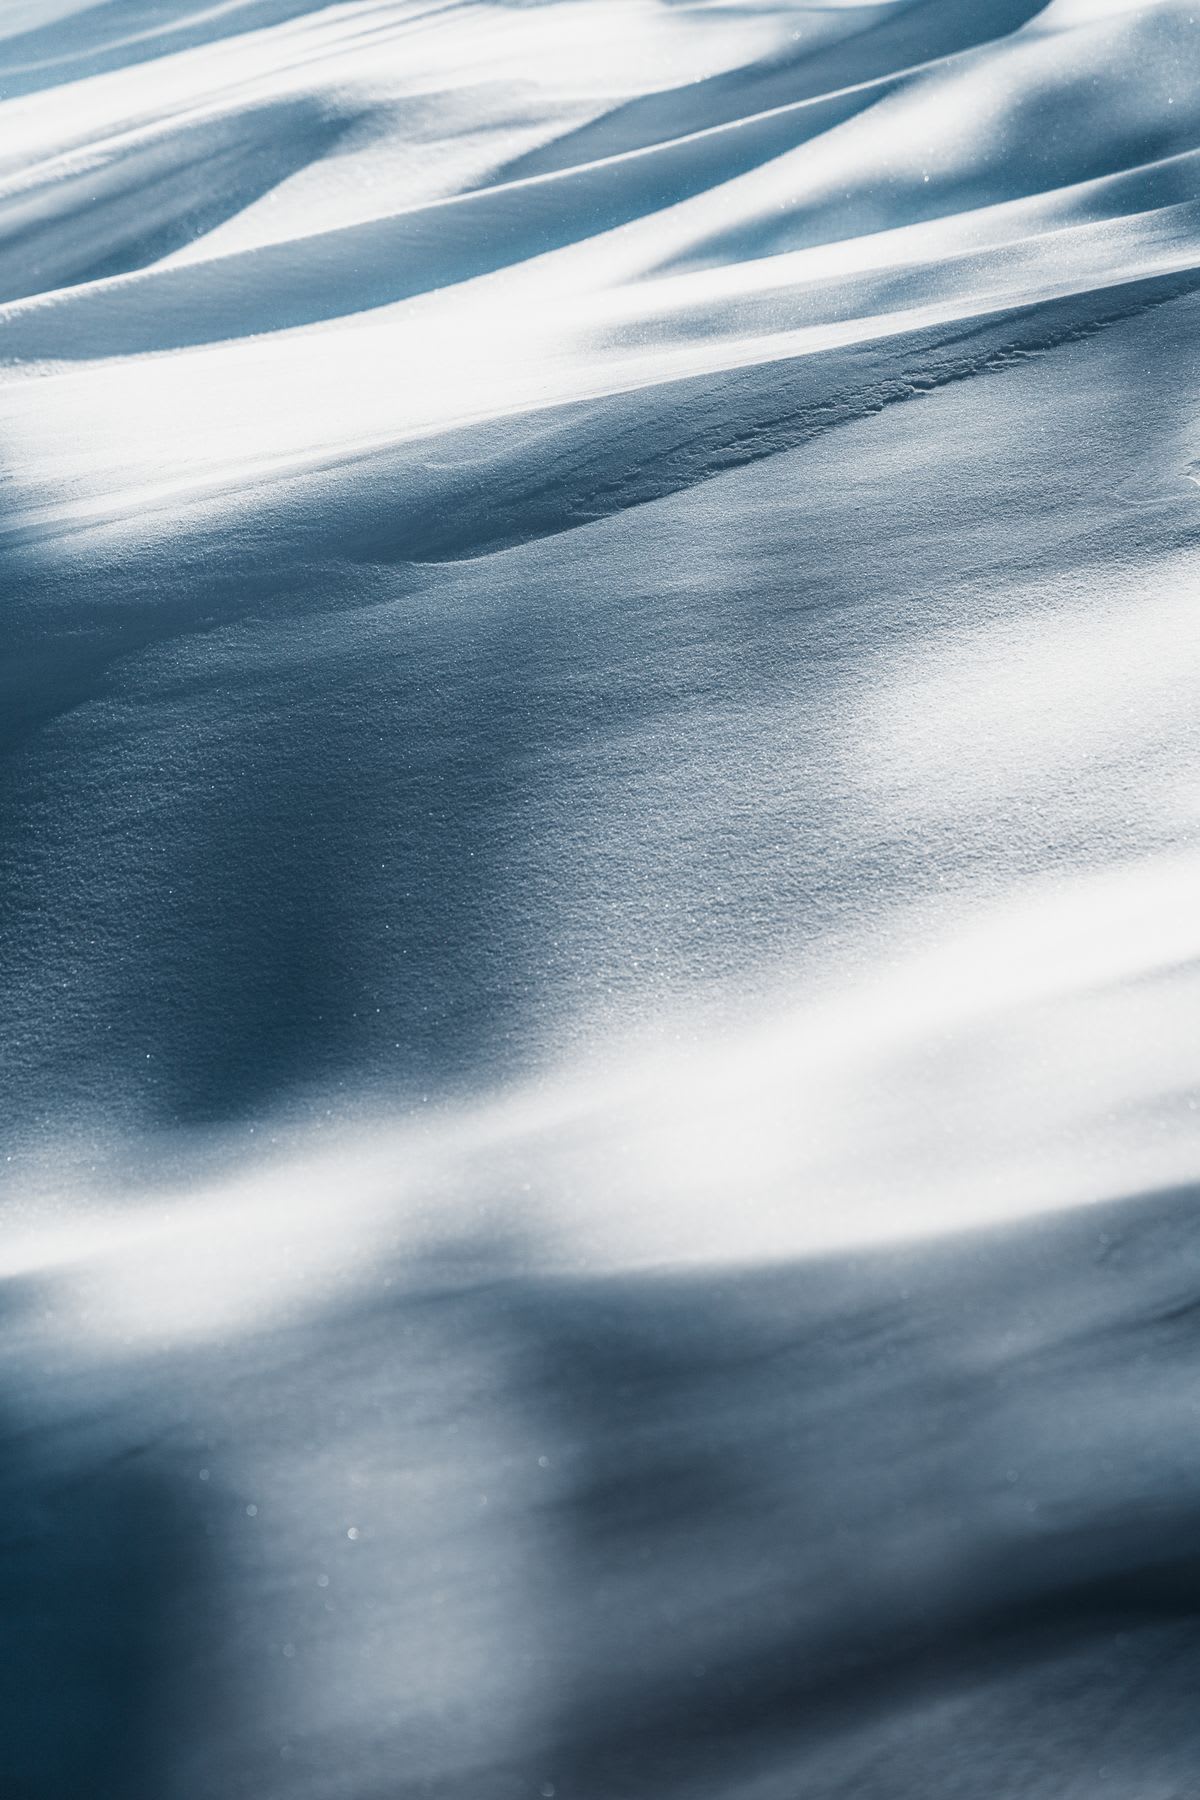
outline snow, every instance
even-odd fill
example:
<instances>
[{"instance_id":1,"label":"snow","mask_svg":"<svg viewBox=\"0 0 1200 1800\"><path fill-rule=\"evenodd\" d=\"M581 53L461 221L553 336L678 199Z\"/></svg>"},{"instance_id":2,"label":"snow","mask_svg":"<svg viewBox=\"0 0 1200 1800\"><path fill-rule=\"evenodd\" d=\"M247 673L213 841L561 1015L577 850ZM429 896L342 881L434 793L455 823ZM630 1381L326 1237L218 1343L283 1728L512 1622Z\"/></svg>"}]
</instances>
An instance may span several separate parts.
<instances>
[{"instance_id":1,"label":"snow","mask_svg":"<svg viewBox=\"0 0 1200 1800\"><path fill-rule=\"evenodd\" d=\"M799 6L681 0L11 1L0 19L0 1052L6 1177L0 1546L7 1584L0 1719L17 1793L41 1800L374 1800L374 1796L1071 1796L1173 1800L1193 1779L1194 1302L1200 910L1197 564L1200 446L1200 11L1176 0L904 0Z\"/></svg>"}]
</instances>

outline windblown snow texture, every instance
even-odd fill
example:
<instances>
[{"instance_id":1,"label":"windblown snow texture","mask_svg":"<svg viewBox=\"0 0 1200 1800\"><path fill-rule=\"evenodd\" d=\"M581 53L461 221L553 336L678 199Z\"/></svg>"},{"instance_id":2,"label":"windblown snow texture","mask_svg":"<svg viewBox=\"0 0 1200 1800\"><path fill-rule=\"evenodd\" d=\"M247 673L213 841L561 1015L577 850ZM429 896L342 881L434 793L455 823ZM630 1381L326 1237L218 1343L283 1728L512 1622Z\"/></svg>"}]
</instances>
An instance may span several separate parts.
<instances>
[{"instance_id":1,"label":"windblown snow texture","mask_svg":"<svg viewBox=\"0 0 1200 1800\"><path fill-rule=\"evenodd\" d=\"M0 12L0 1064L6 1198L0 1253L0 1789L35 1800L1185 1800L1200 1768L1200 1455L1195 1428L1200 1309L1200 599L1200 7L1181 0L829 0L818 6L700 0L7 0Z\"/></svg>"}]
</instances>

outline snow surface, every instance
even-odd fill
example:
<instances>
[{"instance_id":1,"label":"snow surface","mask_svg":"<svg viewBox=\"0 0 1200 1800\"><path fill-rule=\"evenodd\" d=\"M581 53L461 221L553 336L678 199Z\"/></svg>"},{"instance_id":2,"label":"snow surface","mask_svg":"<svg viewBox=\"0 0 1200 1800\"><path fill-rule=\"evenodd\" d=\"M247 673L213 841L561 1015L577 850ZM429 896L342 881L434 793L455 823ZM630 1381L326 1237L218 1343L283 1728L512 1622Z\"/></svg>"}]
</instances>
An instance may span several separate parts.
<instances>
[{"instance_id":1,"label":"snow surface","mask_svg":"<svg viewBox=\"0 0 1200 1800\"><path fill-rule=\"evenodd\" d=\"M1200 932L1200 7L1180 0L843 0L812 7L716 0L8 0L0 15L0 1091L4 1092L0 1736L17 1800L541 1800L1181 1798L1194 1786L1200 1476L1195 1427Z\"/></svg>"}]
</instances>

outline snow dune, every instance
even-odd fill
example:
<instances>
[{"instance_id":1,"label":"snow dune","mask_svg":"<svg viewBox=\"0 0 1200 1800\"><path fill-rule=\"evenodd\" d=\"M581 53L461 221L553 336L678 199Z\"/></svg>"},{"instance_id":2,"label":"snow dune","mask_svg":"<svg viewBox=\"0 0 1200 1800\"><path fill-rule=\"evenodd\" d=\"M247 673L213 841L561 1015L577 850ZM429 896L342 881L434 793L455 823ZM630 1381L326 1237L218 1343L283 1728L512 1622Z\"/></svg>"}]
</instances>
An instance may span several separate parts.
<instances>
[{"instance_id":1,"label":"snow dune","mask_svg":"<svg viewBox=\"0 0 1200 1800\"><path fill-rule=\"evenodd\" d=\"M0 1550L7 1586L0 1724L20 1800L301 1800L988 1795L1179 1800L1195 1769L1196 1290L1200 393L1200 12L1182 0L887 0L806 6L649 1L13 0L0 17L0 1054L6 1158Z\"/></svg>"}]
</instances>

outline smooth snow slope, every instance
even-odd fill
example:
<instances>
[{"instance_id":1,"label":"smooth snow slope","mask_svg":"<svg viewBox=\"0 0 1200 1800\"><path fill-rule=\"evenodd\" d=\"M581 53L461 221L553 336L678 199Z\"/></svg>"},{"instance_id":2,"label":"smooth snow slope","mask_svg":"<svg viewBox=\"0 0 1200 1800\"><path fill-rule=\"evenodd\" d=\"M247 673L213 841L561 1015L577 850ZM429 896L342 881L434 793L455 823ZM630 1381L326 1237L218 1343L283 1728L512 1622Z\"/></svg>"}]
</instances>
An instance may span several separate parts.
<instances>
[{"instance_id":1,"label":"smooth snow slope","mask_svg":"<svg viewBox=\"0 0 1200 1800\"><path fill-rule=\"evenodd\" d=\"M411 0L15 0L0 12L0 1045L5 1167L0 1739L19 1800L516 1800L1181 1798L1194 1785L1199 1464L1194 1439L1200 981L1200 9L1177 0L890 0L802 6L601 0L502 5Z\"/></svg>"}]
</instances>

